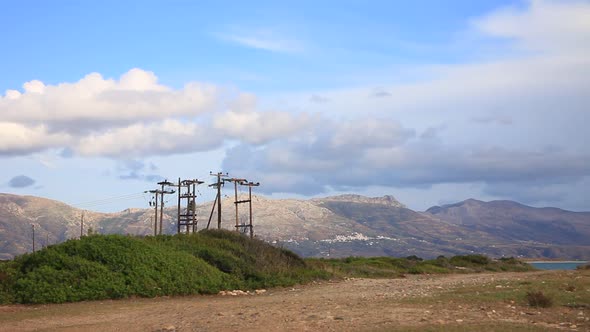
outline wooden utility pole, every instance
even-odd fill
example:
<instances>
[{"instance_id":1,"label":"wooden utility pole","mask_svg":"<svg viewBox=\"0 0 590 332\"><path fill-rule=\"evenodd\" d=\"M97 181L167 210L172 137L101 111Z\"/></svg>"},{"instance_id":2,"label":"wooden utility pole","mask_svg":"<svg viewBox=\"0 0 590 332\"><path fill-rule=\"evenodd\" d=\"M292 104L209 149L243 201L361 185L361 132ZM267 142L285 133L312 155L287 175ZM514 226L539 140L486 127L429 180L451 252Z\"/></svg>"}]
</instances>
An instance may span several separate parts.
<instances>
[{"instance_id":1,"label":"wooden utility pole","mask_svg":"<svg viewBox=\"0 0 590 332\"><path fill-rule=\"evenodd\" d=\"M213 203L211 211L207 225L207 227L205 228L209 229L211 221L215 208L215 207L217 203L218 197L217 194Z\"/></svg>"},{"instance_id":2,"label":"wooden utility pole","mask_svg":"<svg viewBox=\"0 0 590 332\"><path fill-rule=\"evenodd\" d=\"M246 179L230 178L228 179L224 179L225 182L230 182L234 183L235 195L234 206L235 204L235 225L236 231L239 231L240 227L239 222L239 213L238 204L243 202L238 202L238 184L240 184L247 181Z\"/></svg>"},{"instance_id":3,"label":"wooden utility pole","mask_svg":"<svg viewBox=\"0 0 590 332\"><path fill-rule=\"evenodd\" d=\"M176 192L173 190L168 191L164 190L165 186L171 186L175 184L167 181L156 183L162 187L159 189L144 191L144 193L150 193L154 194L155 201L154 204L155 213L154 216L154 236L158 235L158 234L162 235L163 214L165 202L164 201L164 194L172 194ZM160 209L159 228L158 226L158 196L160 196ZM152 204L150 201L150 206Z\"/></svg>"},{"instance_id":4,"label":"wooden utility pole","mask_svg":"<svg viewBox=\"0 0 590 332\"><path fill-rule=\"evenodd\" d=\"M85 211L83 210L81 215L80 230L80 239L83 235L84 223L84 213Z\"/></svg>"},{"instance_id":5,"label":"wooden utility pole","mask_svg":"<svg viewBox=\"0 0 590 332\"><path fill-rule=\"evenodd\" d=\"M37 251L36 250L35 245L35 225L33 224L31 224L32 228L32 240L33 252Z\"/></svg>"},{"instance_id":6,"label":"wooden utility pole","mask_svg":"<svg viewBox=\"0 0 590 332\"><path fill-rule=\"evenodd\" d=\"M161 190L159 192L161 196L160 205L160 217L159 232L160 236L162 234L163 220L163 215L165 203L164 200L164 195L167 194L172 194L176 192L173 190L168 190L170 191L165 190L166 185L167 186L174 186L174 184L166 180L164 181L156 183L161 186Z\"/></svg>"},{"instance_id":7,"label":"wooden utility pole","mask_svg":"<svg viewBox=\"0 0 590 332\"><path fill-rule=\"evenodd\" d=\"M237 232L241 228L247 227L249 229L250 237L252 238L254 233L253 232L253 221L252 198L252 187L261 185L259 183L249 182L244 179L233 179L236 186L236 190L235 201L234 203L236 207L236 228ZM249 224L245 225L240 225L238 222L238 205L244 203L249 203ZM244 186L248 186L249 190L249 194L248 199L244 200L238 200L237 191L237 184Z\"/></svg>"},{"instance_id":8,"label":"wooden utility pole","mask_svg":"<svg viewBox=\"0 0 590 332\"><path fill-rule=\"evenodd\" d=\"M154 222L154 216L150 216L150 224L152 224L154 228L154 235L156 235L155 232L156 228L156 224Z\"/></svg>"},{"instance_id":9,"label":"wooden utility pole","mask_svg":"<svg viewBox=\"0 0 590 332\"><path fill-rule=\"evenodd\" d=\"M180 232L181 225L180 224L181 206L181 179L179 176L178 181L178 195L177 214L178 218L177 225L177 234L181 233Z\"/></svg>"},{"instance_id":10,"label":"wooden utility pole","mask_svg":"<svg viewBox=\"0 0 590 332\"><path fill-rule=\"evenodd\" d=\"M220 172L216 173L210 172L210 175L218 177L216 183L210 184L209 187L216 187L217 191L217 195L213 205L213 207L208 223L208 228L211 221L211 218L213 214L213 210L215 207L215 203L217 203L218 226L218 229L221 229L221 188L223 185L225 179L222 179L222 176L228 176L228 173L224 173Z\"/></svg>"},{"instance_id":11,"label":"wooden utility pole","mask_svg":"<svg viewBox=\"0 0 590 332\"><path fill-rule=\"evenodd\" d=\"M157 236L158 230L158 198L159 190L155 189L157 190L154 190L144 191L144 193L150 193L154 194L154 202L150 201L150 205L151 207L153 202L153 205L155 210L154 215L154 236Z\"/></svg>"},{"instance_id":12,"label":"wooden utility pole","mask_svg":"<svg viewBox=\"0 0 590 332\"><path fill-rule=\"evenodd\" d=\"M197 223L196 212L196 197L197 195L196 186L205 182L196 179L184 180L178 179L178 210L177 229L177 233L181 233L181 226L186 226L186 232L187 234L191 232L191 225L193 234L196 230ZM183 211L181 207L183 198L186 202L186 213L182 213Z\"/></svg>"},{"instance_id":13,"label":"wooden utility pole","mask_svg":"<svg viewBox=\"0 0 590 332\"><path fill-rule=\"evenodd\" d=\"M248 182L244 182L240 185L245 185L249 187L249 199L247 200L249 204L249 226L250 236L252 239L254 234L253 229L253 221L252 200L252 187L254 186L258 186L261 184L259 183Z\"/></svg>"},{"instance_id":14,"label":"wooden utility pole","mask_svg":"<svg viewBox=\"0 0 590 332\"><path fill-rule=\"evenodd\" d=\"M158 232L158 190L154 190L156 191L149 191L152 192L155 194L155 199L154 203L155 209L154 214L155 212L154 219L155 223L154 224L154 236L156 236Z\"/></svg>"}]
</instances>

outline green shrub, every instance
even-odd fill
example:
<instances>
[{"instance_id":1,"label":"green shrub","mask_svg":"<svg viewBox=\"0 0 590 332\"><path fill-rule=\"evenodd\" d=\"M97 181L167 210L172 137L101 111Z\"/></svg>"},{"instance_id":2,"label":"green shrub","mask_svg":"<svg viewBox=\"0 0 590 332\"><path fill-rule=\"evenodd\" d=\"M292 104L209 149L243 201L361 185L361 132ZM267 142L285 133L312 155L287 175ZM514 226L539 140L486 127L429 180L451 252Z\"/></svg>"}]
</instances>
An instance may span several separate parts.
<instances>
[{"instance_id":1,"label":"green shrub","mask_svg":"<svg viewBox=\"0 0 590 332\"><path fill-rule=\"evenodd\" d=\"M503 257L499 259L499 261L505 264L516 265L520 264L522 262L513 257Z\"/></svg>"},{"instance_id":2,"label":"green shrub","mask_svg":"<svg viewBox=\"0 0 590 332\"><path fill-rule=\"evenodd\" d=\"M486 265L490 264L490 260L487 256L481 255L465 255L463 256L455 256L451 258L449 262L454 265L456 266L465 267L481 265Z\"/></svg>"},{"instance_id":3,"label":"green shrub","mask_svg":"<svg viewBox=\"0 0 590 332\"><path fill-rule=\"evenodd\" d=\"M553 300L542 292L540 291L535 291L537 292L530 291L532 292L527 292L525 296L527 303L532 307L538 307L547 308L552 306L553 304Z\"/></svg>"}]
</instances>

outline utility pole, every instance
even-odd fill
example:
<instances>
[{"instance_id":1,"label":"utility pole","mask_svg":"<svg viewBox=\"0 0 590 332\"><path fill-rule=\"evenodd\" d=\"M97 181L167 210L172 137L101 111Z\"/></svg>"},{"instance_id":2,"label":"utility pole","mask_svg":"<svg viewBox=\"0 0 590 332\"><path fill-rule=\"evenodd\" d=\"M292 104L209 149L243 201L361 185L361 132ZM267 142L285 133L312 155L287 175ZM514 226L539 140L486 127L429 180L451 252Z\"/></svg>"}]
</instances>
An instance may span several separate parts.
<instances>
[{"instance_id":1,"label":"utility pole","mask_svg":"<svg viewBox=\"0 0 590 332\"><path fill-rule=\"evenodd\" d=\"M186 225L186 232L187 234L191 232L191 225L193 234L196 230L197 223L196 214L196 201L197 193L196 186L205 182L195 179L181 180L179 177L178 182L178 204L177 227L177 233L181 233L181 227ZM186 200L186 213L183 213L182 204L182 199Z\"/></svg>"},{"instance_id":2,"label":"utility pole","mask_svg":"<svg viewBox=\"0 0 590 332\"><path fill-rule=\"evenodd\" d=\"M33 224L31 224L32 228L32 240L33 250L33 254L36 251L35 246L35 225Z\"/></svg>"},{"instance_id":3,"label":"utility pole","mask_svg":"<svg viewBox=\"0 0 590 332\"><path fill-rule=\"evenodd\" d=\"M169 190L171 191L164 190L166 185L167 186L173 186L174 184L165 180L166 181L159 182L156 184L161 185L161 190L158 192L161 194L161 198L160 205L161 203L160 212L160 216L159 233L161 236L162 232L163 219L164 205L165 207L164 196L166 194L172 194L176 192L173 190Z\"/></svg>"},{"instance_id":4,"label":"utility pole","mask_svg":"<svg viewBox=\"0 0 590 332\"><path fill-rule=\"evenodd\" d=\"M238 184L240 184L248 181L245 179L232 178L228 179L224 179L224 181L228 182L232 182L234 183L235 195L234 206L235 204L235 225L236 231L239 231L240 226L239 223L239 217L238 204L243 202L238 202Z\"/></svg>"},{"instance_id":5,"label":"utility pole","mask_svg":"<svg viewBox=\"0 0 590 332\"><path fill-rule=\"evenodd\" d=\"M235 195L234 204L236 208L236 231L237 231L241 230L240 229L239 223L240 224L238 213L238 184L242 182L246 181L246 179L242 179L233 178L229 179L223 179L224 182L233 182Z\"/></svg>"},{"instance_id":6,"label":"utility pole","mask_svg":"<svg viewBox=\"0 0 590 332\"><path fill-rule=\"evenodd\" d=\"M218 200L218 197L217 194L213 203L209 219L207 225L206 229L209 229L211 221L215 208L216 205Z\"/></svg>"},{"instance_id":7,"label":"utility pole","mask_svg":"<svg viewBox=\"0 0 590 332\"><path fill-rule=\"evenodd\" d=\"M150 224L152 224L154 228L154 235L156 235L155 232L156 228L156 224L154 222L154 216L150 216Z\"/></svg>"},{"instance_id":8,"label":"utility pole","mask_svg":"<svg viewBox=\"0 0 590 332\"><path fill-rule=\"evenodd\" d=\"M85 211L83 210L81 215L80 230L80 237L81 239L83 235L84 221L84 213Z\"/></svg>"},{"instance_id":9,"label":"utility pole","mask_svg":"<svg viewBox=\"0 0 590 332\"><path fill-rule=\"evenodd\" d=\"M154 200L153 205L155 210L154 215L154 236L157 236L158 232L158 194L161 192L157 189L155 190L151 190L143 192L146 193L150 193L154 194ZM150 200L150 205L151 207L152 203Z\"/></svg>"},{"instance_id":10,"label":"utility pole","mask_svg":"<svg viewBox=\"0 0 590 332\"><path fill-rule=\"evenodd\" d=\"M222 187L225 180L224 178L222 181L222 176L228 176L228 173L224 173L220 172L216 173L210 172L210 175L218 177L217 178L217 182L213 184L210 184L209 187L216 187L217 191L217 194L209 220L208 224L208 228L209 226L213 212L213 210L215 207L215 203L217 203L218 225L218 229L221 229L221 187Z\"/></svg>"},{"instance_id":11,"label":"utility pole","mask_svg":"<svg viewBox=\"0 0 590 332\"><path fill-rule=\"evenodd\" d=\"M259 184L261 183L246 182L242 182L241 185L245 185L249 187L249 198L247 201L249 204L249 226L250 236L252 239L254 234L253 231L253 222L252 201L252 187L261 185Z\"/></svg>"},{"instance_id":12,"label":"utility pole","mask_svg":"<svg viewBox=\"0 0 590 332\"><path fill-rule=\"evenodd\" d=\"M181 224L180 226L181 204L181 179L179 176L178 181L178 195L177 214L177 234L181 233L180 232Z\"/></svg>"}]
</instances>

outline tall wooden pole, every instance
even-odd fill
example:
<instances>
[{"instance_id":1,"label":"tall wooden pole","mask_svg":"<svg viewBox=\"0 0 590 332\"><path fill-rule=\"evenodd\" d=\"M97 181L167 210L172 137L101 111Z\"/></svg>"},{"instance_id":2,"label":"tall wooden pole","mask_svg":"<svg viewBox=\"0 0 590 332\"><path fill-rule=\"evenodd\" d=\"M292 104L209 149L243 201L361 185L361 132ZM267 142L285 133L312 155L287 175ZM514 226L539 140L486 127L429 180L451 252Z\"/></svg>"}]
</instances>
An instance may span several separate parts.
<instances>
[{"instance_id":1,"label":"tall wooden pole","mask_svg":"<svg viewBox=\"0 0 590 332\"><path fill-rule=\"evenodd\" d=\"M217 203L218 225L218 229L221 229L221 184L221 173L218 173L217 176Z\"/></svg>"},{"instance_id":2,"label":"tall wooden pole","mask_svg":"<svg viewBox=\"0 0 590 332\"><path fill-rule=\"evenodd\" d=\"M178 181L178 197L177 216L177 234L180 234L180 223L181 205L181 192L182 194L181 185L181 179L179 176Z\"/></svg>"},{"instance_id":3,"label":"tall wooden pole","mask_svg":"<svg viewBox=\"0 0 590 332\"><path fill-rule=\"evenodd\" d=\"M249 186L249 223L250 237L253 238L253 232L252 213L252 186Z\"/></svg>"},{"instance_id":4,"label":"tall wooden pole","mask_svg":"<svg viewBox=\"0 0 590 332\"><path fill-rule=\"evenodd\" d=\"M164 187L162 184L161 198L160 205L161 203L160 213L160 217L159 232L160 236L162 233L163 217L164 205L165 207L164 198Z\"/></svg>"},{"instance_id":5,"label":"tall wooden pole","mask_svg":"<svg viewBox=\"0 0 590 332\"><path fill-rule=\"evenodd\" d=\"M158 193L156 190L155 195L155 215L154 232L154 236L156 236L158 232L157 233L158 227Z\"/></svg>"},{"instance_id":6,"label":"tall wooden pole","mask_svg":"<svg viewBox=\"0 0 590 332\"><path fill-rule=\"evenodd\" d=\"M214 211L215 207L217 203L218 198L216 195L212 208L209 219L207 225L207 229L209 229L211 221Z\"/></svg>"},{"instance_id":7,"label":"tall wooden pole","mask_svg":"<svg viewBox=\"0 0 590 332\"><path fill-rule=\"evenodd\" d=\"M234 181L235 191L235 211L236 223L235 228L236 226L236 231L239 231L239 225L238 206L238 188L237 190L238 185L238 181Z\"/></svg>"},{"instance_id":8,"label":"tall wooden pole","mask_svg":"<svg viewBox=\"0 0 590 332\"><path fill-rule=\"evenodd\" d=\"M154 217L152 216L150 216L150 221L154 228L155 231L156 228L156 224L154 222ZM154 236L156 235L154 230Z\"/></svg>"},{"instance_id":9,"label":"tall wooden pole","mask_svg":"<svg viewBox=\"0 0 590 332\"><path fill-rule=\"evenodd\" d=\"M81 215L80 232L80 237L84 236L83 235L84 221L84 212L83 210Z\"/></svg>"},{"instance_id":10,"label":"tall wooden pole","mask_svg":"<svg viewBox=\"0 0 590 332\"><path fill-rule=\"evenodd\" d=\"M32 238L33 252L37 251L36 250L35 245L35 225L33 224L31 224L32 228Z\"/></svg>"},{"instance_id":11,"label":"tall wooden pole","mask_svg":"<svg viewBox=\"0 0 590 332\"><path fill-rule=\"evenodd\" d=\"M197 223L196 218L196 183L193 183L193 194L191 207L192 215L192 221L193 225L192 230L193 234L198 229L196 223Z\"/></svg>"}]
</instances>

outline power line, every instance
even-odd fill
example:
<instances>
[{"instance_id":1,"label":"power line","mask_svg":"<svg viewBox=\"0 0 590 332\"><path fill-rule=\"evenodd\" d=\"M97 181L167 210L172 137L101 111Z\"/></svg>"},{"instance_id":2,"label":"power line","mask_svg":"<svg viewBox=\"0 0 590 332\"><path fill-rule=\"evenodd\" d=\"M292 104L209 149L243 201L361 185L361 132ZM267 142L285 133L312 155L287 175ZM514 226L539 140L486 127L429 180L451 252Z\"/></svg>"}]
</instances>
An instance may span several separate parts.
<instances>
[{"instance_id":1,"label":"power line","mask_svg":"<svg viewBox=\"0 0 590 332\"><path fill-rule=\"evenodd\" d=\"M120 202L127 201L137 200L143 198L144 198L143 193L137 193L135 194L131 194L119 196L112 197L91 201L83 203L73 204L72 206L76 207L80 209L86 209L100 206L109 205Z\"/></svg>"}]
</instances>

